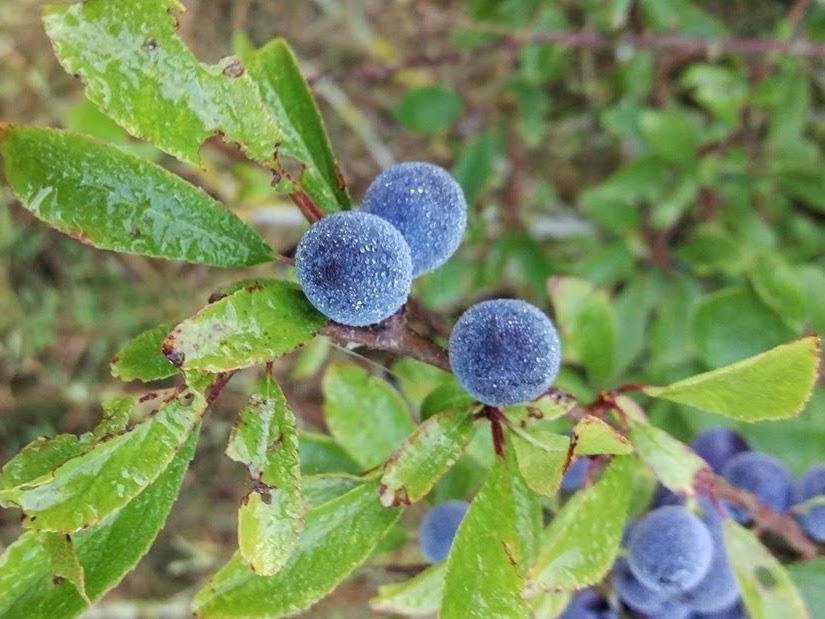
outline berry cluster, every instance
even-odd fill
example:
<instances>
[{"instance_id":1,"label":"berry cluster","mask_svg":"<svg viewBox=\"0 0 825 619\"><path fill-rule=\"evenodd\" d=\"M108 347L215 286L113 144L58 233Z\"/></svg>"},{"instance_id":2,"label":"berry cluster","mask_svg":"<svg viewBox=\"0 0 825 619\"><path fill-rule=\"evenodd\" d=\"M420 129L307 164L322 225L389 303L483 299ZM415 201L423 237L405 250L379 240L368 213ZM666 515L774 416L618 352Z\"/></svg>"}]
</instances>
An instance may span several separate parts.
<instances>
[{"instance_id":1,"label":"berry cluster","mask_svg":"<svg viewBox=\"0 0 825 619\"><path fill-rule=\"evenodd\" d=\"M444 169L428 163L408 162L390 167L375 178L365 193L362 210L332 214L313 224L300 241L295 258L297 274L305 294L314 307L332 320L345 325L361 327L379 323L398 311L407 300L413 278L443 264L457 249L466 228L467 205L460 186ZM459 319L449 340L449 360L455 375L470 394L489 406L506 406L536 398L549 387L558 372L561 360L560 342L554 325L539 309L521 300L499 299L479 303L469 308Z\"/></svg>"},{"instance_id":2,"label":"berry cluster","mask_svg":"<svg viewBox=\"0 0 825 619\"><path fill-rule=\"evenodd\" d=\"M622 544L624 551L613 567L611 579L616 598L632 615L652 619L747 619L747 614L741 602L739 587L725 553L721 521L727 516L748 524L751 515L737 506L725 503L717 504L700 498L698 514L685 507L683 498L660 486L653 498L651 511L627 527ZM753 451L740 435L728 428L712 428L696 436L690 445L716 472L733 484L751 492L776 512L792 512L807 533L819 542L825 540L825 463L812 467L796 483L782 462L767 454ZM616 619L619 615L610 606L602 590L592 588L576 592L561 619ZM584 458L575 461L566 474L561 488L569 493L584 484L590 461Z\"/></svg>"}]
</instances>

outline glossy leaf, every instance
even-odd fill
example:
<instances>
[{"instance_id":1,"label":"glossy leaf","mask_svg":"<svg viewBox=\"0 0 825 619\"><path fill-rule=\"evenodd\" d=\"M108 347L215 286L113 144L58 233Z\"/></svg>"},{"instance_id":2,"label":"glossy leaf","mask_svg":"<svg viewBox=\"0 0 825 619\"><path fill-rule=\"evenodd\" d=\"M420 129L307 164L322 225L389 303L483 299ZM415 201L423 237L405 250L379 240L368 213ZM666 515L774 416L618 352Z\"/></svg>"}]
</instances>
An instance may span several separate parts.
<instances>
[{"instance_id":1,"label":"glossy leaf","mask_svg":"<svg viewBox=\"0 0 825 619\"><path fill-rule=\"evenodd\" d=\"M563 591L561 592L543 592L531 599L531 605L533 613L533 619L555 619L561 615L569 603L572 596L570 592Z\"/></svg>"},{"instance_id":2,"label":"glossy leaf","mask_svg":"<svg viewBox=\"0 0 825 619\"><path fill-rule=\"evenodd\" d=\"M504 458L497 458L485 482L473 500L459 528L447 559L447 570L442 605L439 617L445 619L526 618L530 616L529 607L521 594L527 558L519 529L520 523L517 505L522 501L515 495L528 492L523 481Z\"/></svg>"},{"instance_id":3,"label":"glossy leaf","mask_svg":"<svg viewBox=\"0 0 825 619\"><path fill-rule=\"evenodd\" d=\"M258 88L237 60L230 58L210 67L199 62L177 34L177 14L183 7L175 0L86 0L82 3L48 5L44 11L44 23L59 60L68 73L80 76L86 88L86 96L135 137L144 138L171 155L194 164L201 163L199 148L212 135L220 135L228 141L240 144L251 158L266 163L272 163L282 135L263 105Z\"/></svg>"},{"instance_id":4,"label":"glossy leaf","mask_svg":"<svg viewBox=\"0 0 825 619\"><path fill-rule=\"evenodd\" d=\"M554 496L557 492L563 476L565 463L568 456L570 441L568 437L540 428L530 428L524 429L514 426L511 434L520 472L530 489L545 496Z\"/></svg>"},{"instance_id":5,"label":"glossy leaf","mask_svg":"<svg viewBox=\"0 0 825 619\"><path fill-rule=\"evenodd\" d=\"M549 293L552 300L561 334L564 354L572 360L579 362L586 368L591 381L597 385L604 384L612 377L616 364L617 326L615 312L606 293L593 287L590 283L580 279L569 277L553 277L548 284Z\"/></svg>"},{"instance_id":6,"label":"glossy leaf","mask_svg":"<svg viewBox=\"0 0 825 619\"><path fill-rule=\"evenodd\" d=\"M55 470L18 487L0 492L0 497L4 502L18 506L25 513L25 525L42 531L71 532L94 524L125 505L149 485L166 469L195 427L206 407L205 397L188 390L177 395L163 404L154 416L127 433L120 434L84 453L67 461Z\"/></svg>"},{"instance_id":7,"label":"glossy leaf","mask_svg":"<svg viewBox=\"0 0 825 619\"><path fill-rule=\"evenodd\" d=\"M400 394L384 380L371 375L363 369L353 364L338 363L328 367L322 382L324 398L324 414L331 433L339 443L364 469L372 468L384 462L403 439L414 430L407 406Z\"/></svg>"},{"instance_id":8,"label":"glossy leaf","mask_svg":"<svg viewBox=\"0 0 825 619\"><path fill-rule=\"evenodd\" d=\"M65 234L96 247L126 253L145 255L224 267L258 264L272 259L272 250L255 231L203 191L156 165L84 136L51 129L0 124L0 150L6 179L23 206L37 217Z\"/></svg>"},{"instance_id":9,"label":"glossy leaf","mask_svg":"<svg viewBox=\"0 0 825 619\"><path fill-rule=\"evenodd\" d=\"M183 476L194 453L198 432L194 431L169 466L156 480L125 506L97 524L73 534L72 541L83 569L88 597L94 602L112 588L130 571L148 550L162 527L179 491ZM36 532L28 531L9 547L0 558L0 616L33 619L50 619L75 616L87 607L80 595L69 581L55 585L49 556L38 540Z\"/></svg>"},{"instance_id":10,"label":"glossy leaf","mask_svg":"<svg viewBox=\"0 0 825 619\"><path fill-rule=\"evenodd\" d=\"M412 578L401 582L383 585L378 590L377 595L370 600L370 607L377 612L401 614L407 616L422 616L435 614L439 608L443 594L447 565L446 561L441 561L426 568Z\"/></svg>"},{"instance_id":11,"label":"glossy leaf","mask_svg":"<svg viewBox=\"0 0 825 619\"><path fill-rule=\"evenodd\" d=\"M325 318L312 307L299 288L293 284L275 280L270 280L237 291L207 306L191 318L181 323L168 335L163 344L163 352L170 360L186 369L219 372L256 365L288 353L312 338L326 322Z\"/></svg>"},{"instance_id":12,"label":"glossy leaf","mask_svg":"<svg viewBox=\"0 0 825 619\"><path fill-rule=\"evenodd\" d=\"M677 493L683 493L691 496L695 493L694 486L694 479L701 470L707 468L707 464L703 460L684 444L673 438L666 432L643 421L636 421L631 424L629 437L637 454L647 464L664 486Z\"/></svg>"},{"instance_id":13,"label":"glossy leaf","mask_svg":"<svg viewBox=\"0 0 825 619\"><path fill-rule=\"evenodd\" d=\"M284 567L275 576L259 576L254 574L238 555L234 556L197 595L194 602L196 616L208 618L250 617L269 618L282 617L307 609L328 593L370 556L372 550L398 519L400 509L381 507L377 497L377 482L363 484L350 491L311 510L307 515L305 529L298 541L297 547Z\"/></svg>"},{"instance_id":14,"label":"glossy leaf","mask_svg":"<svg viewBox=\"0 0 825 619\"><path fill-rule=\"evenodd\" d=\"M142 332L130 340L117 354L113 359L111 365L111 372L114 377L125 381L138 380L147 382L170 377L177 373L177 368L161 353L161 347L166 336L174 324L164 324Z\"/></svg>"},{"instance_id":15,"label":"glossy leaf","mask_svg":"<svg viewBox=\"0 0 825 619\"><path fill-rule=\"evenodd\" d=\"M664 387L647 387L643 391L651 396L693 406L704 410L746 421L777 419L795 416L801 411L810 397L818 375L820 347L820 339L814 335L780 346L761 354L715 370L686 379Z\"/></svg>"},{"instance_id":16,"label":"glossy leaf","mask_svg":"<svg viewBox=\"0 0 825 619\"><path fill-rule=\"evenodd\" d=\"M62 534L50 532L40 532L38 536L40 542L49 557L52 572L55 577L64 579L72 584L87 606L92 604L86 591L84 570L71 538L68 534Z\"/></svg>"},{"instance_id":17,"label":"glossy leaf","mask_svg":"<svg viewBox=\"0 0 825 619\"><path fill-rule=\"evenodd\" d=\"M576 438L575 452L580 455L619 454L619 455L631 453L633 449L629 441L605 421L592 415L588 415L579 421L573 429L573 433Z\"/></svg>"},{"instance_id":18,"label":"glossy leaf","mask_svg":"<svg viewBox=\"0 0 825 619\"><path fill-rule=\"evenodd\" d=\"M309 508L315 508L344 494L363 484L363 479L354 475L338 474L309 475L303 478L303 486L304 500Z\"/></svg>"},{"instance_id":19,"label":"glossy leaf","mask_svg":"<svg viewBox=\"0 0 825 619\"><path fill-rule=\"evenodd\" d=\"M244 499L239 511L238 536L241 555L256 574L272 575L282 567L295 547L303 526L305 508L302 493L298 435L295 417L277 383L271 377L265 377L257 385L248 404L240 413L238 422L232 432L226 454L234 460L246 465L255 487Z\"/></svg>"},{"instance_id":20,"label":"glossy leaf","mask_svg":"<svg viewBox=\"0 0 825 619\"><path fill-rule=\"evenodd\" d=\"M411 504L424 497L447 470L456 463L470 441L475 427L471 413L471 407L466 405L453 410L448 410L430 417L418 426L391 455L385 465L380 487L380 500L385 506Z\"/></svg>"},{"instance_id":21,"label":"glossy leaf","mask_svg":"<svg viewBox=\"0 0 825 619\"><path fill-rule=\"evenodd\" d=\"M318 107L301 73L294 55L288 44L283 39L277 38L252 53L245 60L249 74L259 87L265 106L278 125L283 135L283 140L278 147L278 156L289 156L303 163L304 167L299 181L301 186L320 207L326 213L349 208L351 203L339 169L336 164Z\"/></svg>"},{"instance_id":22,"label":"glossy leaf","mask_svg":"<svg viewBox=\"0 0 825 619\"><path fill-rule=\"evenodd\" d=\"M620 542L625 525L632 491L629 464L626 457L619 456L613 459L597 483L576 493L555 516L543 533L538 558L531 568L529 588L534 594L543 591L576 590L599 581L611 567L619 550Z\"/></svg>"},{"instance_id":23,"label":"glossy leaf","mask_svg":"<svg viewBox=\"0 0 825 619\"><path fill-rule=\"evenodd\" d=\"M731 519L726 519L724 523L724 536L727 555L739 584L743 601L751 619L771 619L778 617L793 619L807 619L809 616L801 595L783 566L759 540L753 533Z\"/></svg>"}]
</instances>

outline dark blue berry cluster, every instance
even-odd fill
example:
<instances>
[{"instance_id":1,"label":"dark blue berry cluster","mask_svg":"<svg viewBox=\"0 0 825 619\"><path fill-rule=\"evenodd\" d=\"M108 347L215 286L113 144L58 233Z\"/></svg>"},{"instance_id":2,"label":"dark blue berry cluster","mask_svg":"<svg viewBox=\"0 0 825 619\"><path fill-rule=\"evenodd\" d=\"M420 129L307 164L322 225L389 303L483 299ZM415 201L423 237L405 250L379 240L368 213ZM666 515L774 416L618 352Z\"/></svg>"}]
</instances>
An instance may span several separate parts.
<instances>
[{"instance_id":1,"label":"dark blue berry cluster","mask_svg":"<svg viewBox=\"0 0 825 619\"><path fill-rule=\"evenodd\" d=\"M408 298L413 277L434 269L445 262L457 248L465 230L467 206L460 186L445 170L432 164L412 162L395 165L381 173L368 189L362 210L330 215L313 224L300 241L295 258L298 278L309 301L320 311L335 322L351 326L367 326L383 321L401 308Z\"/></svg>"}]
</instances>

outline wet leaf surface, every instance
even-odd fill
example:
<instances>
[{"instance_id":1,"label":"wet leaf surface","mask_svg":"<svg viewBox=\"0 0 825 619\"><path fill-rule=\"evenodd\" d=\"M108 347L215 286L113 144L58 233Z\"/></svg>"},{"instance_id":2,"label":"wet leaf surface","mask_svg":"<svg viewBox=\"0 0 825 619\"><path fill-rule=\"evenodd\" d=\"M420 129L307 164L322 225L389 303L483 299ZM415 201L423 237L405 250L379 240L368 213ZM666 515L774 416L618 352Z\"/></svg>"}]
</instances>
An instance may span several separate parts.
<instances>
[{"instance_id":1,"label":"wet leaf surface","mask_svg":"<svg viewBox=\"0 0 825 619\"><path fill-rule=\"evenodd\" d=\"M0 149L5 177L23 206L38 218L67 235L98 248L222 267L232 267L258 264L273 259L272 251L263 239L250 227L200 189L154 164L87 137L52 129L0 124Z\"/></svg>"}]
</instances>

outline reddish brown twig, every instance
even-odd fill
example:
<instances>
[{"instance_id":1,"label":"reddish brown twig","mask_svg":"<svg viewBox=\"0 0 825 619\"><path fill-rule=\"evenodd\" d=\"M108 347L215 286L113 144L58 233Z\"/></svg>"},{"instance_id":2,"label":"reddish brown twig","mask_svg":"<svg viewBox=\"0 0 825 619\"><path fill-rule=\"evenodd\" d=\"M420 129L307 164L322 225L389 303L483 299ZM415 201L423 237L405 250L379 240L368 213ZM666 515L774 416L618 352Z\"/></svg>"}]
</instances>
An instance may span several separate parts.
<instances>
[{"instance_id":1,"label":"reddish brown twig","mask_svg":"<svg viewBox=\"0 0 825 619\"><path fill-rule=\"evenodd\" d=\"M321 333L339 341L356 343L375 349L402 354L409 356L439 368L449 371L450 367L447 352L431 340L412 330L407 323L403 309L378 325L367 327L353 327L331 322L322 329Z\"/></svg>"},{"instance_id":2,"label":"reddish brown twig","mask_svg":"<svg viewBox=\"0 0 825 619\"><path fill-rule=\"evenodd\" d=\"M718 498L735 504L747 510L751 515L757 528L770 531L781 537L805 560L811 560L817 557L819 553L818 546L807 536L793 517L787 513L778 513L774 511L752 493L731 484L723 478L715 475L708 470L700 473L697 477L697 484L704 485Z\"/></svg>"}]
</instances>

